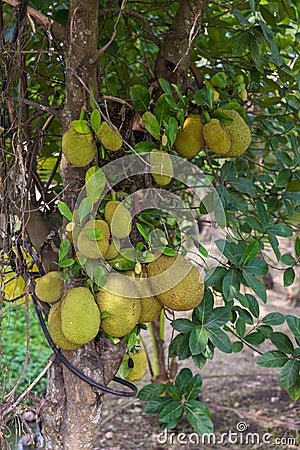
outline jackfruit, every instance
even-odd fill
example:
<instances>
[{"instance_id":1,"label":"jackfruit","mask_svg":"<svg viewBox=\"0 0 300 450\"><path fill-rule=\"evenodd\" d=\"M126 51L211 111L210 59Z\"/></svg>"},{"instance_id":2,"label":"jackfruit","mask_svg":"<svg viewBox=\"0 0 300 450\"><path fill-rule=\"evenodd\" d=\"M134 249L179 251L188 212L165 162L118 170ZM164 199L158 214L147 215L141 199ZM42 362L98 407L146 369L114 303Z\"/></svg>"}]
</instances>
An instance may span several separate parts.
<instances>
[{"instance_id":1,"label":"jackfruit","mask_svg":"<svg viewBox=\"0 0 300 450\"><path fill-rule=\"evenodd\" d=\"M204 290L204 284L200 278L198 270L191 262L180 255L173 257L162 255L155 260L149 263L147 267L149 280L153 291L163 305L172 310L179 311L185 311L190 310L199 305L203 298Z\"/></svg>"},{"instance_id":2,"label":"jackfruit","mask_svg":"<svg viewBox=\"0 0 300 450\"><path fill-rule=\"evenodd\" d=\"M62 141L62 149L63 153L68 161L72 164L77 167L84 167L92 162L96 154L96 143L92 133L83 134L76 131L71 123L67 132L63 134Z\"/></svg>"},{"instance_id":3,"label":"jackfruit","mask_svg":"<svg viewBox=\"0 0 300 450\"><path fill-rule=\"evenodd\" d=\"M112 124L112 128L105 122L103 122L100 126L96 134L100 141L103 146L104 147L108 150L113 151L118 151L122 146L122 141L121 136L117 128L113 125Z\"/></svg>"},{"instance_id":4,"label":"jackfruit","mask_svg":"<svg viewBox=\"0 0 300 450\"><path fill-rule=\"evenodd\" d=\"M55 271L51 271L37 280L35 288L35 293L40 300L47 303L54 303L60 300L64 293L64 283L61 277L59 272Z\"/></svg>"},{"instance_id":5,"label":"jackfruit","mask_svg":"<svg viewBox=\"0 0 300 450\"><path fill-rule=\"evenodd\" d=\"M220 121L214 118L207 123L203 126L203 136L207 147L215 153L221 155L226 155L230 149L231 143L229 133L226 127L222 125Z\"/></svg>"},{"instance_id":6,"label":"jackfruit","mask_svg":"<svg viewBox=\"0 0 300 450\"><path fill-rule=\"evenodd\" d=\"M135 352L136 353L130 352L128 353L130 354L125 354L123 359L128 362L128 366L130 370L128 374L125 378L127 381L132 382L136 382L140 380L145 376L147 368L147 355L144 349L140 349Z\"/></svg>"},{"instance_id":7,"label":"jackfruit","mask_svg":"<svg viewBox=\"0 0 300 450\"><path fill-rule=\"evenodd\" d=\"M118 255L120 248L120 241L116 238L114 238L110 243L107 251L104 256L106 260L110 260L114 259Z\"/></svg>"},{"instance_id":8,"label":"jackfruit","mask_svg":"<svg viewBox=\"0 0 300 450\"><path fill-rule=\"evenodd\" d=\"M60 348L64 350L74 350L80 347L82 344L76 344L68 340L64 335L62 331L61 316L61 302L56 302L51 308L49 312L48 319L48 330L51 337L54 343Z\"/></svg>"},{"instance_id":9,"label":"jackfruit","mask_svg":"<svg viewBox=\"0 0 300 450\"><path fill-rule=\"evenodd\" d=\"M84 225L83 229L80 233L77 240L77 246L79 253L87 257L87 258L96 259L103 257L109 248L109 239L110 235L108 223L103 220L90 220ZM89 238L86 233L87 229L94 230L100 230L103 234L101 239L95 240Z\"/></svg>"},{"instance_id":10,"label":"jackfruit","mask_svg":"<svg viewBox=\"0 0 300 450\"><path fill-rule=\"evenodd\" d=\"M233 122L226 126L226 128L229 133L231 145L229 150L225 156L228 157L237 157L241 155L246 151L249 146L251 142L251 131L247 124L246 124L244 120L238 112L234 110L218 110L233 119Z\"/></svg>"},{"instance_id":11,"label":"jackfruit","mask_svg":"<svg viewBox=\"0 0 300 450\"><path fill-rule=\"evenodd\" d=\"M86 287L77 287L69 290L65 293L62 299L61 313L62 331L65 337L71 342L82 345L90 341L95 338L99 331L101 321L100 317L100 313L92 293Z\"/></svg>"},{"instance_id":12,"label":"jackfruit","mask_svg":"<svg viewBox=\"0 0 300 450\"><path fill-rule=\"evenodd\" d=\"M189 115L184 122L183 129L179 129L177 133L175 142L174 147L177 152L181 157L186 158L191 158L197 155L203 148L205 144L203 136L203 120L202 116L196 114L194 115Z\"/></svg>"},{"instance_id":13,"label":"jackfruit","mask_svg":"<svg viewBox=\"0 0 300 450\"><path fill-rule=\"evenodd\" d=\"M101 325L102 330L113 337L123 337L133 329L138 322L141 312L141 303L136 289L133 283L132 283L123 276L117 273L112 273L108 275L105 286L96 295L96 299L101 313L106 312L112 315L102 318ZM118 294L122 291L122 295Z\"/></svg>"},{"instance_id":14,"label":"jackfruit","mask_svg":"<svg viewBox=\"0 0 300 450\"><path fill-rule=\"evenodd\" d=\"M104 214L106 222L110 225L110 230L112 235L117 238L120 239L127 237L130 233L132 229L131 219L131 215L129 210L119 201L109 201L105 207Z\"/></svg>"},{"instance_id":15,"label":"jackfruit","mask_svg":"<svg viewBox=\"0 0 300 450\"><path fill-rule=\"evenodd\" d=\"M151 173L154 179L158 185L163 186L169 184L173 177L174 173L173 164L171 159L168 153L155 149L150 152L150 157Z\"/></svg>"}]
</instances>

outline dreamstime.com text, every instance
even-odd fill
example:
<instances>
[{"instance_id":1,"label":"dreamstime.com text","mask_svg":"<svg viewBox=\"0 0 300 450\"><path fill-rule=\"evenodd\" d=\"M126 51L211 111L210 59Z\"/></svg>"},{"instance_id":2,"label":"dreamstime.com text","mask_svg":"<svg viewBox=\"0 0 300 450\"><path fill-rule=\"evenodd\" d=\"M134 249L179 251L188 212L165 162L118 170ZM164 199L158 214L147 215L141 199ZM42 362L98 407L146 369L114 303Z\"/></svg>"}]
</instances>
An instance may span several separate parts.
<instances>
[{"instance_id":1,"label":"dreamstime.com text","mask_svg":"<svg viewBox=\"0 0 300 450\"><path fill-rule=\"evenodd\" d=\"M157 437L158 444L202 445L212 445L237 444L242 446L245 445L259 445L263 444L267 446L278 448L274 446L296 446L296 437L278 437L274 436L274 433L267 432L262 434L248 431L248 424L244 422L238 422L236 426L236 431L230 430L226 432L218 434L214 433L205 433L201 435L197 433L176 433L166 429L161 433Z\"/></svg>"}]
</instances>

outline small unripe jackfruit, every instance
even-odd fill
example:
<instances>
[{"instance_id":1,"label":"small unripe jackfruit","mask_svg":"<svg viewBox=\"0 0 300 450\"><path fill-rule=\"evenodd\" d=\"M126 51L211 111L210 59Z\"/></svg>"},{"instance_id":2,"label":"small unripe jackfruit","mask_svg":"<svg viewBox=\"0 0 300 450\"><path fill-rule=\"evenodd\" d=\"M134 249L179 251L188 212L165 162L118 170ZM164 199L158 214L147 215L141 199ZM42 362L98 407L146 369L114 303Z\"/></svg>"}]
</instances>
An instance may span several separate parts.
<instances>
[{"instance_id":1,"label":"small unripe jackfruit","mask_svg":"<svg viewBox=\"0 0 300 450\"><path fill-rule=\"evenodd\" d=\"M82 344L76 344L68 340L64 335L62 331L61 316L61 302L56 302L51 308L48 317L48 330L51 337L54 343L60 348L64 350L74 350L80 347Z\"/></svg>"},{"instance_id":2,"label":"small unripe jackfruit","mask_svg":"<svg viewBox=\"0 0 300 450\"><path fill-rule=\"evenodd\" d=\"M113 337L123 337L133 329L138 322L141 312L141 303L135 287L133 283L116 273L108 275L105 286L96 295L97 302L101 313L106 312L112 315L102 318L101 325L102 330ZM131 296L124 297L113 292L124 292Z\"/></svg>"},{"instance_id":3,"label":"small unripe jackfruit","mask_svg":"<svg viewBox=\"0 0 300 450\"><path fill-rule=\"evenodd\" d=\"M71 123L67 132L63 135L62 140L62 149L63 153L68 161L72 164L77 167L84 167L92 162L96 154L96 143L93 136L92 132L90 133L83 134L76 131Z\"/></svg>"},{"instance_id":4,"label":"small unripe jackfruit","mask_svg":"<svg viewBox=\"0 0 300 450\"><path fill-rule=\"evenodd\" d=\"M129 354L125 354L124 359L126 361L128 361L128 366L130 370L128 374L125 378L127 381L132 382L136 382L140 380L145 376L147 368L147 355L144 349L140 349L136 351L138 352L132 353L134 352L129 352Z\"/></svg>"},{"instance_id":5,"label":"small unripe jackfruit","mask_svg":"<svg viewBox=\"0 0 300 450\"><path fill-rule=\"evenodd\" d=\"M215 153L221 155L226 155L230 149L231 143L229 133L225 126L223 126L221 122L217 119L213 118L207 123L203 127L203 136L207 147Z\"/></svg>"},{"instance_id":6,"label":"small unripe jackfruit","mask_svg":"<svg viewBox=\"0 0 300 450\"><path fill-rule=\"evenodd\" d=\"M104 256L106 260L110 260L114 259L118 255L120 248L120 241L116 238L114 238L110 243L107 251Z\"/></svg>"},{"instance_id":7,"label":"small unripe jackfruit","mask_svg":"<svg viewBox=\"0 0 300 450\"><path fill-rule=\"evenodd\" d=\"M169 184L173 177L174 173L173 164L171 159L168 153L155 149L150 152L150 157L151 173L154 179L158 185L163 186Z\"/></svg>"},{"instance_id":8,"label":"small unripe jackfruit","mask_svg":"<svg viewBox=\"0 0 300 450\"><path fill-rule=\"evenodd\" d=\"M121 202L117 201L110 201L106 204L104 212L105 219L110 226L110 230L112 235L117 238L120 239L127 237L130 233L132 229L131 216L130 212Z\"/></svg>"},{"instance_id":9,"label":"small unripe jackfruit","mask_svg":"<svg viewBox=\"0 0 300 450\"><path fill-rule=\"evenodd\" d=\"M203 148L205 144L203 136L203 120L202 116L196 114L188 116L184 122L183 126L184 127L177 132L174 148L181 157L186 158L191 158L197 155Z\"/></svg>"},{"instance_id":10,"label":"small unripe jackfruit","mask_svg":"<svg viewBox=\"0 0 300 450\"><path fill-rule=\"evenodd\" d=\"M110 233L108 224L103 220L90 220L84 225L83 229L80 233L77 240L77 245L79 253L80 253L88 258L97 259L103 257L108 250L109 246L109 239ZM101 238L97 240L90 239L86 233L87 229L94 230L100 230L103 234Z\"/></svg>"},{"instance_id":11,"label":"small unripe jackfruit","mask_svg":"<svg viewBox=\"0 0 300 450\"><path fill-rule=\"evenodd\" d=\"M86 287L77 287L69 290L65 293L62 299L61 313L62 331L64 335L69 341L82 345L94 339L98 333L101 321L100 318L100 313L92 293Z\"/></svg>"},{"instance_id":12,"label":"small unripe jackfruit","mask_svg":"<svg viewBox=\"0 0 300 450\"><path fill-rule=\"evenodd\" d=\"M54 303L58 301L63 296L64 290L64 283L61 277L59 272L55 271L51 271L39 279L38 280L35 287L35 293L40 300L44 302L50 303Z\"/></svg>"},{"instance_id":13,"label":"small unripe jackfruit","mask_svg":"<svg viewBox=\"0 0 300 450\"><path fill-rule=\"evenodd\" d=\"M198 270L191 262L180 255L172 257L162 255L155 260L149 263L147 267L149 280L153 291L163 305L170 309L177 311L185 311L195 308L202 301L204 292L204 284L201 280Z\"/></svg>"},{"instance_id":14,"label":"small unripe jackfruit","mask_svg":"<svg viewBox=\"0 0 300 450\"><path fill-rule=\"evenodd\" d=\"M237 157L241 155L246 151L249 146L251 142L251 131L247 124L238 112L234 110L219 110L234 120L228 125L226 127L230 137L231 145L229 150L225 156L228 157Z\"/></svg>"},{"instance_id":15,"label":"small unripe jackfruit","mask_svg":"<svg viewBox=\"0 0 300 450\"><path fill-rule=\"evenodd\" d=\"M103 146L104 147L108 150L113 151L117 151L121 148L122 144L122 141L121 136L117 128L113 124L111 127L105 122L103 122L100 126L96 134L100 141Z\"/></svg>"}]
</instances>

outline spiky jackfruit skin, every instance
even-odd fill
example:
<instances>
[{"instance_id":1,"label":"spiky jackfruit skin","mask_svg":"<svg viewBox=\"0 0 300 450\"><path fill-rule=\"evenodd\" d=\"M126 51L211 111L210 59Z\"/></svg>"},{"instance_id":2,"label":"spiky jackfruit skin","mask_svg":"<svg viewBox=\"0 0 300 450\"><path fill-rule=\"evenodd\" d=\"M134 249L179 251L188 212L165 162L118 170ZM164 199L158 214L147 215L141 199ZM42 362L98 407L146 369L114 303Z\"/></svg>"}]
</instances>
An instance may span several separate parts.
<instances>
[{"instance_id":1,"label":"spiky jackfruit skin","mask_svg":"<svg viewBox=\"0 0 300 450\"><path fill-rule=\"evenodd\" d=\"M202 116L194 114L196 115L189 115L184 122L183 126L184 127L177 132L174 148L181 157L186 158L191 158L195 156L202 150L205 145L203 134L203 120Z\"/></svg>"},{"instance_id":2,"label":"spiky jackfruit skin","mask_svg":"<svg viewBox=\"0 0 300 450\"><path fill-rule=\"evenodd\" d=\"M121 239L127 237L130 233L132 229L131 216L130 211L119 201L109 201L105 207L104 214L106 222L109 224L111 233L115 238Z\"/></svg>"},{"instance_id":3,"label":"spiky jackfruit skin","mask_svg":"<svg viewBox=\"0 0 300 450\"><path fill-rule=\"evenodd\" d=\"M222 125L222 123L217 119L213 118L207 123L203 127L203 136L207 147L215 153L219 155L226 155L231 147L231 142L229 133L226 127Z\"/></svg>"},{"instance_id":4,"label":"spiky jackfruit skin","mask_svg":"<svg viewBox=\"0 0 300 450\"><path fill-rule=\"evenodd\" d=\"M97 147L92 133L84 134L79 133L76 131L71 123L67 132L63 135L62 140L62 149L63 153L68 161L72 164L77 167L84 167L91 163L94 158L96 154Z\"/></svg>"},{"instance_id":5,"label":"spiky jackfruit skin","mask_svg":"<svg viewBox=\"0 0 300 450\"><path fill-rule=\"evenodd\" d=\"M168 153L155 149L150 152L150 157L151 173L154 179L158 185L163 186L168 185L172 179L174 174L173 164L171 159Z\"/></svg>"},{"instance_id":6,"label":"spiky jackfruit skin","mask_svg":"<svg viewBox=\"0 0 300 450\"><path fill-rule=\"evenodd\" d=\"M55 271L50 271L45 275L38 280L35 287L35 293L40 300L47 303L54 303L60 300L63 295L64 291L64 283L61 277L59 272Z\"/></svg>"},{"instance_id":7,"label":"spiky jackfruit skin","mask_svg":"<svg viewBox=\"0 0 300 450\"><path fill-rule=\"evenodd\" d=\"M113 124L112 126L112 130L111 127L105 122L103 122L100 126L96 134L97 136L104 148L111 151L118 151L122 146L122 141L121 136L117 128Z\"/></svg>"},{"instance_id":8,"label":"spiky jackfruit skin","mask_svg":"<svg viewBox=\"0 0 300 450\"><path fill-rule=\"evenodd\" d=\"M133 283L116 273L108 275L105 286L96 295L96 299L101 313L105 311L111 314L111 316L102 318L101 325L102 330L113 337L123 337L133 329L138 322L141 312L141 303L135 287ZM124 297L113 292L126 292L130 297Z\"/></svg>"},{"instance_id":9,"label":"spiky jackfruit skin","mask_svg":"<svg viewBox=\"0 0 300 450\"><path fill-rule=\"evenodd\" d=\"M233 119L233 122L225 126L228 132L230 137L231 145L229 150L225 156L228 157L237 157L243 154L248 148L251 142L251 131L247 124L238 112L234 110L218 110Z\"/></svg>"},{"instance_id":10,"label":"spiky jackfruit skin","mask_svg":"<svg viewBox=\"0 0 300 450\"><path fill-rule=\"evenodd\" d=\"M138 352L132 353L134 352L129 352L129 354L125 354L124 359L125 360L129 361L129 358L131 358L131 364L134 364L133 365L125 379L130 382L136 382L140 380L145 376L147 369L147 355L144 349L140 349L136 351Z\"/></svg>"},{"instance_id":11,"label":"spiky jackfruit skin","mask_svg":"<svg viewBox=\"0 0 300 450\"><path fill-rule=\"evenodd\" d=\"M114 259L119 253L120 247L120 243L118 239L116 238L114 238L110 243L107 251L104 256L107 261Z\"/></svg>"},{"instance_id":12,"label":"spiky jackfruit skin","mask_svg":"<svg viewBox=\"0 0 300 450\"><path fill-rule=\"evenodd\" d=\"M106 221L102 220L90 220L84 225L83 229L79 234L77 241L77 246L79 253L83 255L88 258L95 259L101 258L105 255L109 248L109 240L110 234L109 227ZM87 236L85 230L88 229L97 229L102 231L103 235L101 239L97 240L92 240Z\"/></svg>"},{"instance_id":13,"label":"spiky jackfruit skin","mask_svg":"<svg viewBox=\"0 0 300 450\"><path fill-rule=\"evenodd\" d=\"M65 337L71 342L82 345L92 340L98 334L101 322L99 310L93 295L86 287L77 287L69 290L65 293L62 299L61 312L61 317L62 331Z\"/></svg>"},{"instance_id":14,"label":"spiky jackfruit skin","mask_svg":"<svg viewBox=\"0 0 300 450\"><path fill-rule=\"evenodd\" d=\"M48 319L48 330L51 337L54 343L60 348L64 350L74 350L80 347L80 344L76 344L68 340L64 335L62 331L61 316L61 302L56 302L51 308L49 312Z\"/></svg>"},{"instance_id":15,"label":"spiky jackfruit skin","mask_svg":"<svg viewBox=\"0 0 300 450\"><path fill-rule=\"evenodd\" d=\"M147 267L149 280L153 291L163 305L172 310L179 311L185 311L190 310L199 305L203 298L204 290L204 284L201 279L198 270L190 261L179 255L173 257L162 255L155 260L149 263ZM184 273L187 274L181 279ZM178 263L175 264L178 257Z\"/></svg>"}]
</instances>

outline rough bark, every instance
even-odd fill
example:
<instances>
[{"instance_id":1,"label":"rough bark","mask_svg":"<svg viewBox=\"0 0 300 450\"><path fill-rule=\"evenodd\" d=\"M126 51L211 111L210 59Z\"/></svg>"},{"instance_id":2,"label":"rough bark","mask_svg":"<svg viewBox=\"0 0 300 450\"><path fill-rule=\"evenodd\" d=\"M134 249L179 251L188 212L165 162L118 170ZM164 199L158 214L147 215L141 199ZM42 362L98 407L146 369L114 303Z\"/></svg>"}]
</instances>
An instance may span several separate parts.
<instances>
[{"instance_id":1,"label":"rough bark","mask_svg":"<svg viewBox=\"0 0 300 450\"><path fill-rule=\"evenodd\" d=\"M200 31L204 12L210 0L181 0L179 8L173 22L168 31L164 42L159 51L155 66L155 74L157 78L161 77L166 79L171 83L178 85L182 92L186 90L187 76L194 39L198 36Z\"/></svg>"}]
</instances>

